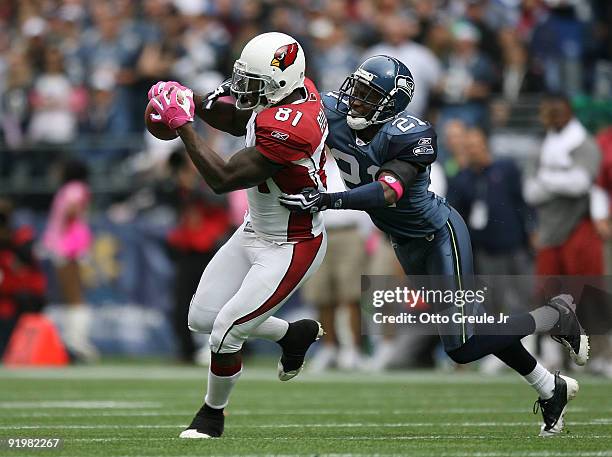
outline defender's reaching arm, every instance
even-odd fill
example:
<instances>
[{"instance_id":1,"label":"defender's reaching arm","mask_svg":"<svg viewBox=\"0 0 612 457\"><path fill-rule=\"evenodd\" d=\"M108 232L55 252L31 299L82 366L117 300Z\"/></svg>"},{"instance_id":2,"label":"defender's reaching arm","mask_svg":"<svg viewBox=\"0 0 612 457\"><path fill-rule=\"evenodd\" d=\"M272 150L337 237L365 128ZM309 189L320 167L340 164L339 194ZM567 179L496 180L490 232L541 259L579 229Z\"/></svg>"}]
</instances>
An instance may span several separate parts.
<instances>
[{"instance_id":1,"label":"defender's reaching arm","mask_svg":"<svg viewBox=\"0 0 612 457\"><path fill-rule=\"evenodd\" d=\"M323 193L313 189L304 190L301 194L288 195L286 194L279 197L280 203L291 211L299 211L316 212L328 209L350 209L363 210L386 207L394 204L402 197L404 192L413 182L419 171L417 166L400 159L394 159L382 165L376 181L347 191L334 193Z\"/></svg>"}]
</instances>

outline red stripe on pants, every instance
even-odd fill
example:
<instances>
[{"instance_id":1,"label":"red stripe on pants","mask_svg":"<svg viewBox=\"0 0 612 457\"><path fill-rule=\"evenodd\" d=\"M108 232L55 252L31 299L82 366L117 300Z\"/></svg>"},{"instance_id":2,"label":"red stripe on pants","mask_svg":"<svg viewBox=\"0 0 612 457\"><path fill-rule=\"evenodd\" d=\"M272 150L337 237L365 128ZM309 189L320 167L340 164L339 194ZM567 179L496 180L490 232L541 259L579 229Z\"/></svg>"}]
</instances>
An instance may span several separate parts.
<instances>
[{"instance_id":1,"label":"red stripe on pants","mask_svg":"<svg viewBox=\"0 0 612 457\"><path fill-rule=\"evenodd\" d=\"M261 315L273 308L290 294L294 290L313 263L322 243L323 237L323 233L315 238L296 243L293 248L292 258L289 266L284 276L274 292L260 307L243 317L235 321L233 325L240 325Z\"/></svg>"}]
</instances>

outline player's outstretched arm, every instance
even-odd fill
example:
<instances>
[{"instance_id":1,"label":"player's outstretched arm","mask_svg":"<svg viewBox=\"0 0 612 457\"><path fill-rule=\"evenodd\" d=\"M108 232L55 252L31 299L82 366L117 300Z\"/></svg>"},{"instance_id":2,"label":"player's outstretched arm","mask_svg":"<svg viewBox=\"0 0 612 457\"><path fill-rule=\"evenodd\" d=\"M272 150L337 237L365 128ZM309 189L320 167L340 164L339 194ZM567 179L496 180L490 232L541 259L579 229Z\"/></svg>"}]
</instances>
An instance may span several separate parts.
<instances>
[{"instance_id":1,"label":"player's outstretched arm","mask_svg":"<svg viewBox=\"0 0 612 457\"><path fill-rule=\"evenodd\" d=\"M395 159L384 164L380 169L377 181L344 192L330 193L323 193L313 189L308 189L299 194L292 195L284 194L279 197L280 204L292 211L309 212L316 212L331 209L346 209L365 210L389 206L395 203L402 197L404 190L412 184L418 172L418 167L402 160Z\"/></svg>"},{"instance_id":2,"label":"player's outstretched arm","mask_svg":"<svg viewBox=\"0 0 612 457\"><path fill-rule=\"evenodd\" d=\"M266 159L255 147L248 147L237 152L227 162L208 146L188 123L177 130L186 147L187 152L199 172L215 193L224 193L239 189L249 188L260 184L273 175L284 166Z\"/></svg>"},{"instance_id":3,"label":"player's outstretched arm","mask_svg":"<svg viewBox=\"0 0 612 457\"><path fill-rule=\"evenodd\" d=\"M231 80L227 79L214 91L204 96L194 95L195 108L195 114L212 127L235 136L242 136L246 134L246 127L253 111L249 110L238 110L234 104L218 101L222 97L229 96L230 92Z\"/></svg>"}]
</instances>

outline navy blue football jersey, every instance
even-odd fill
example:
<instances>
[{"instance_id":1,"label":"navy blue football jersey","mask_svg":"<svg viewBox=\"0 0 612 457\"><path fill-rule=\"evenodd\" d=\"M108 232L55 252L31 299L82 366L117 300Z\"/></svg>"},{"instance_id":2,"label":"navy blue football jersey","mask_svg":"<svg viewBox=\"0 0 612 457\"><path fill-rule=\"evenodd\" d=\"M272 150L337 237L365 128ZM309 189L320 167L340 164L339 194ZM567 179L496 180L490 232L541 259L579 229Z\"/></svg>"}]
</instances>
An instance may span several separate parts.
<instances>
[{"instance_id":1,"label":"navy blue football jersey","mask_svg":"<svg viewBox=\"0 0 612 457\"><path fill-rule=\"evenodd\" d=\"M385 163L395 159L404 160L416 165L419 169L416 179L409 188L405 189L402 197L395 205L383 208L368 210L369 215L376 226L386 233L395 237L423 237L436 231L444 225L449 217L450 209L444 200L428 190L430 182L430 166L437 156L436 134L431 124L414 117L405 112L383 125L371 142L367 143L360 140L348 126L346 120L347 105L343 103L337 108L338 95L334 92L321 94L329 127L329 134L325 142L336 160L346 187L351 189L377 180L379 168Z\"/></svg>"}]
</instances>

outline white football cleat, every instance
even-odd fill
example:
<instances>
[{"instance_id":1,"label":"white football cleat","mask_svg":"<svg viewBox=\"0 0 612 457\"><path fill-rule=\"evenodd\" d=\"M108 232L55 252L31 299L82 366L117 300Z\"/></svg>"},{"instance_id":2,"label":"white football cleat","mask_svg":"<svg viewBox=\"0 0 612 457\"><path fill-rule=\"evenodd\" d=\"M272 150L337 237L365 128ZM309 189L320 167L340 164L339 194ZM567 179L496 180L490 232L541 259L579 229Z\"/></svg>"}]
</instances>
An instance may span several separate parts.
<instances>
[{"instance_id":1,"label":"white football cleat","mask_svg":"<svg viewBox=\"0 0 612 457\"><path fill-rule=\"evenodd\" d=\"M196 431L198 430L192 429L189 429L182 431L179 436L179 438L194 439L206 439L213 438L213 437L207 434Z\"/></svg>"}]
</instances>

